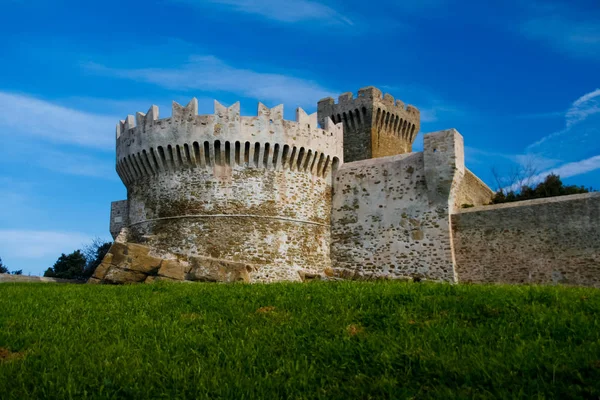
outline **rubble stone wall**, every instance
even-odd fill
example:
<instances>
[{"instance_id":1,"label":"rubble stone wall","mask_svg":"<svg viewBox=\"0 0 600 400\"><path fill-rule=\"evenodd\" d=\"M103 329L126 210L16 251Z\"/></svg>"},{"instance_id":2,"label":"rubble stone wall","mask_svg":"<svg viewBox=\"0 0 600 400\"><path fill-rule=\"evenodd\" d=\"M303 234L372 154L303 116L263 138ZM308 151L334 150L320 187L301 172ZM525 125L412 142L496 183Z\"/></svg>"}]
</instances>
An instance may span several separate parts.
<instances>
[{"instance_id":1,"label":"rubble stone wall","mask_svg":"<svg viewBox=\"0 0 600 400\"><path fill-rule=\"evenodd\" d=\"M600 287L600 192L578 195L564 196L465 209L452 216L452 222L458 279L463 282L542 283L558 283Z\"/></svg>"}]
</instances>

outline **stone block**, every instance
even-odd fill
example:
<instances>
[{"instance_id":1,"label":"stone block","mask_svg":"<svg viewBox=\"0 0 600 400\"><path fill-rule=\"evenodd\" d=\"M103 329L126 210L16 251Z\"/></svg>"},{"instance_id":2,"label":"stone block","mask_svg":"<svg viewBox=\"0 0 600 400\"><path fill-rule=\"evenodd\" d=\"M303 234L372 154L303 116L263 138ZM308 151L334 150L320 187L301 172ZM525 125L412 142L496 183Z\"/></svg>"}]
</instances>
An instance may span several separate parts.
<instances>
[{"instance_id":1,"label":"stone block","mask_svg":"<svg viewBox=\"0 0 600 400\"><path fill-rule=\"evenodd\" d=\"M107 259L111 259L112 255L111 254L107 254L100 265L96 268L93 275L92 276L93 278L101 280L105 277L112 265L111 264L109 260L107 263Z\"/></svg>"},{"instance_id":2,"label":"stone block","mask_svg":"<svg viewBox=\"0 0 600 400\"><path fill-rule=\"evenodd\" d=\"M147 275L141 272L124 269L113 266L108 272L104 278L104 282L112 284L122 284L143 282L146 279Z\"/></svg>"},{"instance_id":3,"label":"stone block","mask_svg":"<svg viewBox=\"0 0 600 400\"><path fill-rule=\"evenodd\" d=\"M186 277L186 273L187 265L176 259L171 259L167 260L163 260L160 266L158 273L159 276L170 278L176 280L183 281Z\"/></svg>"},{"instance_id":4,"label":"stone block","mask_svg":"<svg viewBox=\"0 0 600 400\"><path fill-rule=\"evenodd\" d=\"M215 259L202 257L190 257L191 269L187 276L187 280L210 282L250 282L249 272L253 270L252 266L248 264L219 259Z\"/></svg>"}]
</instances>

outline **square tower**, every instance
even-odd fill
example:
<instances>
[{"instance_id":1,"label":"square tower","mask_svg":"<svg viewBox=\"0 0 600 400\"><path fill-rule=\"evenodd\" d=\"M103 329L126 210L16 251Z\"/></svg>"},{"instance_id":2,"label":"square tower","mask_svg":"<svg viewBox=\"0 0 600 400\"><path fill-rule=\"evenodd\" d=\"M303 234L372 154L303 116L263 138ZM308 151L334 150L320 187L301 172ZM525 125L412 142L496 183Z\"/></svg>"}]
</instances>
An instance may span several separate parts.
<instances>
[{"instance_id":1,"label":"square tower","mask_svg":"<svg viewBox=\"0 0 600 400\"><path fill-rule=\"evenodd\" d=\"M349 162L412 152L412 144L420 128L420 112L416 107L409 105L405 107L402 101L396 100L389 94L382 95L381 91L374 87L367 87L359 90L357 99L350 91L339 96L338 104L330 97L318 101L318 116L319 122L323 127L328 116L336 123L343 122L344 134L344 161Z\"/></svg>"}]
</instances>

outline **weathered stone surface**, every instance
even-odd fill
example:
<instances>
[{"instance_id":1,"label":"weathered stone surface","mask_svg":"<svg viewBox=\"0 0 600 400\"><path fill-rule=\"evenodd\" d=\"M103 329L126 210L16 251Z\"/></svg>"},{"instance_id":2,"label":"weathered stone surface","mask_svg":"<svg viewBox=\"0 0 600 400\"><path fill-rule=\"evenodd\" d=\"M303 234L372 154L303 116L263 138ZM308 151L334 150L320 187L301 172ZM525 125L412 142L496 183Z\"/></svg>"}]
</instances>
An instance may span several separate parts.
<instances>
[{"instance_id":1,"label":"weathered stone surface","mask_svg":"<svg viewBox=\"0 0 600 400\"><path fill-rule=\"evenodd\" d=\"M97 278L92 277L88 279L87 283L90 284L101 284L102 282L102 280L101 279L97 279Z\"/></svg>"},{"instance_id":2,"label":"weathered stone surface","mask_svg":"<svg viewBox=\"0 0 600 400\"><path fill-rule=\"evenodd\" d=\"M249 273L254 269L251 265L243 263L233 262L225 260L215 259L200 257L190 257L191 269L186 279L194 281L217 282L250 282Z\"/></svg>"},{"instance_id":3,"label":"weathered stone surface","mask_svg":"<svg viewBox=\"0 0 600 400\"><path fill-rule=\"evenodd\" d=\"M410 105L405 107L404 103L399 100L395 101L391 95L387 94L383 95L379 89L372 87L366 87L359 90L357 97L353 97L353 93L340 94L337 105L332 97L318 101L318 119L323 126L329 117L336 122L344 122L344 162L351 162L412 152L412 145L420 128L420 113L418 109Z\"/></svg>"},{"instance_id":4,"label":"weathered stone surface","mask_svg":"<svg viewBox=\"0 0 600 400\"><path fill-rule=\"evenodd\" d=\"M157 275L165 277L180 281L185 280L186 276L186 272L187 266L178 260L176 259L169 259L163 260Z\"/></svg>"},{"instance_id":5,"label":"weathered stone surface","mask_svg":"<svg viewBox=\"0 0 600 400\"><path fill-rule=\"evenodd\" d=\"M463 215L460 207L487 204L493 192L465 167L463 137L454 129L425 134L423 152L410 153L420 124L420 112L373 87L361 88L356 99L350 92L340 95L338 105L330 97L319 102L317 115L324 130L317 126L317 117L298 109L296 121L283 121L283 106L268 108L260 103L257 117L240 117L239 102L228 108L216 103L212 115L198 115L196 99L184 107L175 103L171 118L158 119L158 108L153 106L148 113L129 116L117 126L117 170L127 189L128 200L112 203L111 232L116 239L111 251L93 278L115 282L121 276L152 282L157 280L236 281L265 282L278 281L411 279L420 280L467 281L553 282L600 285L598 250L599 197L590 196L585 203L571 199L558 206L531 207L522 203ZM522 227L523 221L537 228Z\"/></svg>"},{"instance_id":6,"label":"weathered stone surface","mask_svg":"<svg viewBox=\"0 0 600 400\"><path fill-rule=\"evenodd\" d=\"M564 284L600 287L600 192L578 195L564 196L465 209L451 216L458 275L458 281L481 282Z\"/></svg>"},{"instance_id":7,"label":"weathered stone surface","mask_svg":"<svg viewBox=\"0 0 600 400\"><path fill-rule=\"evenodd\" d=\"M112 266L112 265L109 260L107 263L107 258L109 255L112 256L112 254L107 254L107 255L103 260L101 264L96 268L92 277L99 280L105 279L104 278L109 270Z\"/></svg>"},{"instance_id":8,"label":"weathered stone surface","mask_svg":"<svg viewBox=\"0 0 600 400\"><path fill-rule=\"evenodd\" d=\"M113 266L108 272L104 278L103 282L111 284L118 284L137 283L142 282L146 279L147 275L141 272L124 269L117 267Z\"/></svg>"}]
</instances>

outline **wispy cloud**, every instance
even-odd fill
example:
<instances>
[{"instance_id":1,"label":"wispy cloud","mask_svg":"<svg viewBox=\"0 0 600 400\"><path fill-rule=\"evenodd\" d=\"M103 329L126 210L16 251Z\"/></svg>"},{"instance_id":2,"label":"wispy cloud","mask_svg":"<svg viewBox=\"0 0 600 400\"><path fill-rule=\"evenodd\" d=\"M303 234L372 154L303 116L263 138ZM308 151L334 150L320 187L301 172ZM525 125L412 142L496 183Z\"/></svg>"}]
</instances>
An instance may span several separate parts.
<instances>
[{"instance_id":1,"label":"wispy cloud","mask_svg":"<svg viewBox=\"0 0 600 400\"><path fill-rule=\"evenodd\" d=\"M559 131L550 134L538 140L526 148L531 151L541 151L548 152L558 146L566 147L566 145L585 146L589 141L591 145L598 146L598 139L592 133L597 132L599 128L597 123L587 124L583 124L592 116L600 113L600 88L593 91L582 96L572 103L572 104L565 114L565 128ZM574 133L575 130L579 131Z\"/></svg>"},{"instance_id":2,"label":"wispy cloud","mask_svg":"<svg viewBox=\"0 0 600 400\"><path fill-rule=\"evenodd\" d=\"M114 132L117 119L113 117L84 112L70 108L65 107L40 99L31 96L0 91L0 136L4 136L4 141L16 136L32 136L52 142L66 143L107 150L114 146Z\"/></svg>"},{"instance_id":3,"label":"wispy cloud","mask_svg":"<svg viewBox=\"0 0 600 400\"><path fill-rule=\"evenodd\" d=\"M600 155L598 155L579 161L566 163L558 167L549 169L536 175L532 180L534 182L541 182L548 174L552 173L559 175L563 178L567 178L579 175L600 169Z\"/></svg>"},{"instance_id":4,"label":"wispy cloud","mask_svg":"<svg viewBox=\"0 0 600 400\"><path fill-rule=\"evenodd\" d=\"M320 22L327 25L338 24L352 26L354 21L330 7L320 2L308 0L197 0L170 0L175 2L186 3L195 6L204 8L208 6L218 7L222 9L240 13L254 15L271 20L287 23L310 22Z\"/></svg>"},{"instance_id":5,"label":"wispy cloud","mask_svg":"<svg viewBox=\"0 0 600 400\"><path fill-rule=\"evenodd\" d=\"M33 259L56 255L57 252L70 252L91 241L91 237L85 234L77 232L67 232L24 230L16 230L4 229L0 231L0 239L2 254L5 259L16 258ZM18 269L19 266L12 267Z\"/></svg>"},{"instance_id":6,"label":"wispy cloud","mask_svg":"<svg viewBox=\"0 0 600 400\"><path fill-rule=\"evenodd\" d=\"M467 148L467 155L473 156L475 160L485 158L489 163L489 159L506 160L523 167L527 167L529 171L542 171L526 178L530 184L536 183L542 180L550 173L557 174L564 178L576 176L600 169L600 107L600 89L596 89L575 100L563 115L565 122L565 128L547 135L526 147L522 153L516 154L505 154L470 148Z\"/></svg>"},{"instance_id":7,"label":"wispy cloud","mask_svg":"<svg viewBox=\"0 0 600 400\"><path fill-rule=\"evenodd\" d=\"M103 65L92 63L83 64L86 69L100 74L149 83L173 90L213 92L227 92L263 101L280 102L291 105L300 105L313 107L317 100L331 95L335 92L324 87L314 81L275 73L261 72L232 66L213 56L196 56L190 56L188 61L177 68L151 68L127 69L111 68Z\"/></svg>"},{"instance_id":8,"label":"wispy cloud","mask_svg":"<svg viewBox=\"0 0 600 400\"><path fill-rule=\"evenodd\" d=\"M577 9L574 3L566 4L562 3L540 4L534 2L528 8L528 17L521 23L519 30L528 38L539 41L569 55L587 58L600 59L600 14L589 9L585 11Z\"/></svg>"}]
</instances>

